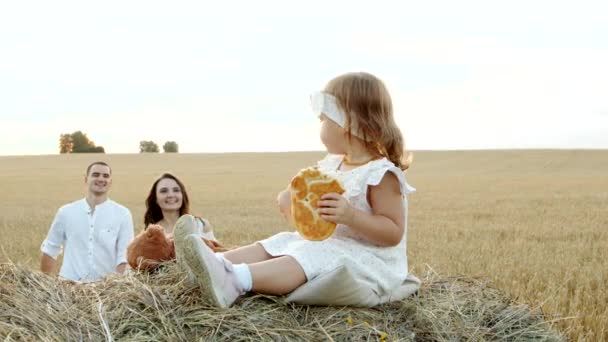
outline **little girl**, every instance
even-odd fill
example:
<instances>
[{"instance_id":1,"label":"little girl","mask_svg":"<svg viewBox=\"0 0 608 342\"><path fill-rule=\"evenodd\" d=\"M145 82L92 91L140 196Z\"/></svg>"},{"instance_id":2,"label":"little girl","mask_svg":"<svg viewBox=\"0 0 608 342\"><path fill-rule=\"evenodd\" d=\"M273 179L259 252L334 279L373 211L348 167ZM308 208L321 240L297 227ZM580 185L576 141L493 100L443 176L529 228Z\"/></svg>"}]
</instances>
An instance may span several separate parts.
<instances>
[{"instance_id":1,"label":"little girl","mask_svg":"<svg viewBox=\"0 0 608 342\"><path fill-rule=\"evenodd\" d=\"M337 223L337 229L331 237L323 241L304 240L297 232L283 232L253 244L216 255L193 234L195 223L192 216L182 216L176 224L175 235L176 256L183 270L200 285L203 292L217 307L228 307L241 295L249 291L266 294L279 295L290 293L300 286L343 265L348 267L359 283L367 285L381 298L388 298L408 277L406 248L407 194L415 190L407 184L403 171L409 166L412 158L404 158L403 136L394 121L391 98L383 82L371 74L361 72L342 75L330 81L323 92L314 93L311 97L312 108L321 121L320 137L329 154L317 164L320 170L338 179L346 190L343 195L332 193L324 195L318 203L318 213L326 220ZM289 216L289 189L278 195L281 211Z\"/></svg>"}]
</instances>

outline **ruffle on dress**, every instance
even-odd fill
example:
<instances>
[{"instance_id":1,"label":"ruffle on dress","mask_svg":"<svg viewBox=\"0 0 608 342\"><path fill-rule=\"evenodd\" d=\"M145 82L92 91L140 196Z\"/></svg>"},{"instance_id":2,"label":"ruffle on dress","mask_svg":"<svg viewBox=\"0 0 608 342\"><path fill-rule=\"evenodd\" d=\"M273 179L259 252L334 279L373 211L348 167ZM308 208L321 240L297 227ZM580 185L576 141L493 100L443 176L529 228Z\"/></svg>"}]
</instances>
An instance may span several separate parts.
<instances>
[{"instance_id":1,"label":"ruffle on dress","mask_svg":"<svg viewBox=\"0 0 608 342\"><path fill-rule=\"evenodd\" d=\"M393 164L392 162L385 158L375 160L354 169L346 171L339 171L338 169L343 159L343 155L328 154L326 157L318 162L320 170L338 179L342 184L344 188L349 190L343 195L348 198L355 197L367 192L367 186L374 186L379 185L386 172L392 172L397 178L399 182L402 195L407 195L416 191L416 189L407 183L404 172ZM347 173L349 177L342 177Z\"/></svg>"}]
</instances>

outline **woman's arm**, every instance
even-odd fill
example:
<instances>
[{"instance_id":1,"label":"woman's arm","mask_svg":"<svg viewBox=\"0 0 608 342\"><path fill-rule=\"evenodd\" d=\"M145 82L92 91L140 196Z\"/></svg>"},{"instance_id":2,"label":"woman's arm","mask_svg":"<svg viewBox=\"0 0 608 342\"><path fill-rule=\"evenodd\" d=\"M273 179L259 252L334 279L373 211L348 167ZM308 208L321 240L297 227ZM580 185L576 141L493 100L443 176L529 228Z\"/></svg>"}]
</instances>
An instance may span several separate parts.
<instances>
[{"instance_id":1,"label":"woman's arm","mask_svg":"<svg viewBox=\"0 0 608 342\"><path fill-rule=\"evenodd\" d=\"M352 207L342 195L334 193L324 195L319 203L319 212L323 218L329 221L346 225L373 243L382 246L395 246L401 241L405 228L405 214L399 182L394 174L387 172L381 181L377 186L369 186L368 199L373 212L369 214Z\"/></svg>"}]
</instances>

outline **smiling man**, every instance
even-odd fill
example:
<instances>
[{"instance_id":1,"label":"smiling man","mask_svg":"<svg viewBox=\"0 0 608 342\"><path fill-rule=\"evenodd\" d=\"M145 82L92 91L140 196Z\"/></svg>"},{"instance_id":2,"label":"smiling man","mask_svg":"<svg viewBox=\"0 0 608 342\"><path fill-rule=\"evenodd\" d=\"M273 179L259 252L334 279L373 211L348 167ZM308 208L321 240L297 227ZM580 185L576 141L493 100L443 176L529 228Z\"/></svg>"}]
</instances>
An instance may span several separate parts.
<instances>
[{"instance_id":1,"label":"smiling man","mask_svg":"<svg viewBox=\"0 0 608 342\"><path fill-rule=\"evenodd\" d=\"M65 205L59 209L50 228L48 235L41 246L41 271L48 274L55 274L57 266L57 257L63 250L64 254L62 266L59 274L61 278L84 283L102 280L106 276L113 273L123 274L126 267L126 249L134 234L132 216L127 208L109 199L108 192L112 183L112 172L110 166L104 162L94 162L86 168L85 182L87 191L85 198Z\"/></svg>"}]
</instances>

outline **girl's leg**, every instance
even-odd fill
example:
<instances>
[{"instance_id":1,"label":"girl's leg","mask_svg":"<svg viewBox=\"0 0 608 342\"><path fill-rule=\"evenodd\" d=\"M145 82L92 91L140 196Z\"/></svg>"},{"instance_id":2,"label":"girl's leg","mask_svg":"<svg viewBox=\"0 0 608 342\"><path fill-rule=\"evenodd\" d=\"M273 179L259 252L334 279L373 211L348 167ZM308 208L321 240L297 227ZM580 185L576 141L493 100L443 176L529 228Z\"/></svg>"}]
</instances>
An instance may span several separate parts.
<instances>
[{"instance_id":1,"label":"girl's leg","mask_svg":"<svg viewBox=\"0 0 608 342\"><path fill-rule=\"evenodd\" d=\"M291 256L281 256L264 261L248 264L251 273L253 286L252 291L265 294L280 295L287 294L306 282L306 276L300 264ZM264 249L260 246L262 250Z\"/></svg>"},{"instance_id":2,"label":"girl's leg","mask_svg":"<svg viewBox=\"0 0 608 342\"><path fill-rule=\"evenodd\" d=\"M188 235L182 240L176 240L176 253L178 264L191 274L194 281L200 285L202 296L210 299L214 306L227 308L241 295L247 291L246 286L239 278L237 267L246 265L241 263L233 266L232 271L226 264L226 260L220 259L197 235ZM251 275L252 290L262 293L273 294L284 294L290 292L305 282L306 278L304 271L294 258L287 256L279 257L249 264L245 268ZM257 252L264 249L260 246L256 247L246 246Z\"/></svg>"},{"instance_id":3,"label":"girl's leg","mask_svg":"<svg viewBox=\"0 0 608 342\"><path fill-rule=\"evenodd\" d=\"M265 251L265 250L259 243L255 243L247 246L237 248L223 253L224 258L225 258L234 264L246 263L248 264L260 262L272 259L273 257Z\"/></svg>"}]
</instances>

